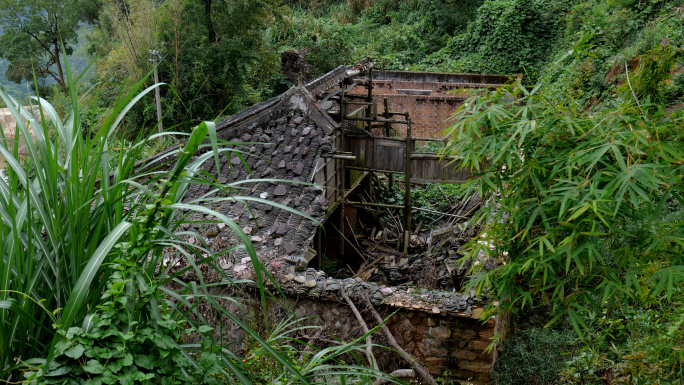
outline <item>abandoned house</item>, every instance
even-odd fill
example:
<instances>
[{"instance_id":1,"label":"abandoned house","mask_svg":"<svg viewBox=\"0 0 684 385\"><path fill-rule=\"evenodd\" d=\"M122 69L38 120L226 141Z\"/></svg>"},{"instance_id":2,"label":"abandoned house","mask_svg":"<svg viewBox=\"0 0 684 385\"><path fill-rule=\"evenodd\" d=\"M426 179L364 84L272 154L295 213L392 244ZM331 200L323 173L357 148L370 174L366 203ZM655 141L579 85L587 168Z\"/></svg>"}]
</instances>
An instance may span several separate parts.
<instances>
[{"instance_id":1,"label":"abandoned house","mask_svg":"<svg viewBox=\"0 0 684 385\"><path fill-rule=\"evenodd\" d=\"M458 291L465 269L457 263L462 255L458 248L478 233L476 226L465 224L468 215L479 207L479 197L463 200L454 211L442 215L448 222L443 229L411 228L411 183L461 183L469 178L468 171L458 171L434 153L416 153L416 142L439 141L447 118L465 98L447 92L467 88L497 87L510 81L506 76L443 74L373 70L373 63L364 60L349 69L343 66L217 124L218 138L235 143L239 152L225 151L220 156L219 169L213 158L205 162L202 169L222 182L240 188L235 194L246 198L220 203L214 209L230 217L250 238L260 262L288 296L297 315L323 327L344 342L363 335L363 322L371 328L378 324L366 307L376 308L383 318L395 313L386 324L397 344L416 359L433 375L480 384L489 383L493 354L485 352L495 333L496 318L481 321L480 316L491 299ZM240 238L226 226L196 212L182 226L200 232L214 251L224 251L240 244ZM245 248L236 248L223 255L222 268L232 279L256 279L255 272ZM379 174L391 183L403 183L406 193L403 205L373 203ZM393 351L376 349L376 357L383 371L410 367ZM194 185L186 196L191 198L214 194L208 186ZM240 341L241 333L227 323L223 327L225 336ZM275 300L268 312L277 318L287 314ZM376 219L380 210L395 218L391 226ZM389 345L382 332L373 334L374 343ZM492 264L484 259L472 263ZM183 279L193 280L190 272ZM356 302L362 314L353 307Z\"/></svg>"}]
</instances>

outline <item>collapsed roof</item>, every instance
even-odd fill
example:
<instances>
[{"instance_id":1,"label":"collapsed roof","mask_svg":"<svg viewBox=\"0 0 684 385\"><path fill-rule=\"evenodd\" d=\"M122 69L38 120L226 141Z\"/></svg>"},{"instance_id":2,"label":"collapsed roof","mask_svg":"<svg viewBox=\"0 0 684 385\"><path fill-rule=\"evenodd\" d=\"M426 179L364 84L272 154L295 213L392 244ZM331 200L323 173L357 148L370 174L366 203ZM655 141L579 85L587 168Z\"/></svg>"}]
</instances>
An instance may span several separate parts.
<instances>
[{"instance_id":1,"label":"collapsed roof","mask_svg":"<svg viewBox=\"0 0 684 385\"><path fill-rule=\"evenodd\" d=\"M333 154L331 135L341 127L320 106L317 99L348 77L364 70L368 62L361 62L351 69L340 67L304 86L296 87L277 97L256 105L217 124L217 137L237 145L234 151L222 151L218 170L212 157L202 165L202 169L223 184L238 182L241 188L235 195L249 197L250 201L238 200L225 200L212 204L211 208L226 215L238 224L251 240L261 263L278 282L282 290L288 293L319 298L340 299L340 286L353 297L362 291L368 294L373 303L438 313L477 318L488 298L479 298L472 293L439 292L435 291L417 296L402 288L384 286L360 279L335 279L327 276L325 272L307 267L315 252L310 246L319 225L326 217L329 203L325 197L323 188L312 184L317 164L322 156ZM193 213L183 225L188 230L193 229L202 236L213 252L230 251L220 257L220 263L227 275L235 279L255 279L255 271L238 235L215 218L203 213ZM216 196L222 192L212 192L209 185L194 185L186 193L187 200ZM204 281L219 280L218 276L209 274ZM193 280L193 273L189 272L184 279Z\"/></svg>"}]
</instances>

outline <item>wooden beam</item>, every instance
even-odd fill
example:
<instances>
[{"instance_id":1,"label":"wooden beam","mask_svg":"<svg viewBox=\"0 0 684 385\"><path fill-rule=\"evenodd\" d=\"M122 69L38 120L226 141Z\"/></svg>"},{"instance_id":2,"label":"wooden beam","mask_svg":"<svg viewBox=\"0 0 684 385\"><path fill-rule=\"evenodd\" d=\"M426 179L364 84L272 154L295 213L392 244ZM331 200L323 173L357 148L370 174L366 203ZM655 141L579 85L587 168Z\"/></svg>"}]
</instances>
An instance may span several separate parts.
<instances>
[{"instance_id":1,"label":"wooden beam","mask_svg":"<svg viewBox=\"0 0 684 385\"><path fill-rule=\"evenodd\" d=\"M366 107L366 112L365 116L368 118L376 118L372 114L371 108L373 101L372 93L373 89L373 70L371 67L368 72L367 96L366 101L368 103L368 107ZM366 125L369 132L372 132L372 121L368 121Z\"/></svg>"},{"instance_id":2,"label":"wooden beam","mask_svg":"<svg viewBox=\"0 0 684 385\"><path fill-rule=\"evenodd\" d=\"M345 160L356 161L356 156L351 155L333 154L329 154L325 155L325 154L320 157L334 159Z\"/></svg>"},{"instance_id":3,"label":"wooden beam","mask_svg":"<svg viewBox=\"0 0 684 385\"><path fill-rule=\"evenodd\" d=\"M377 207L390 208L399 209L403 209L406 207L399 205L384 204L378 203L354 202L350 201L346 201L345 203L351 205L360 206Z\"/></svg>"},{"instance_id":4,"label":"wooden beam","mask_svg":"<svg viewBox=\"0 0 684 385\"><path fill-rule=\"evenodd\" d=\"M430 138L412 137L411 139L415 141L422 141L439 142L445 142L446 139Z\"/></svg>"},{"instance_id":5,"label":"wooden beam","mask_svg":"<svg viewBox=\"0 0 684 385\"><path fill-rule=\"evenodd\" d=\"M349 201L345 201L345 204L350 205L360 206L377 207L385 208L400 209L405 210L405 206L401 205L396 205L376 203L358 202ZM469 219L468 217L451 214L423 208L413 207L412 206L411 210L426 212L447 216L463 219Z\"/></svg>"},{"instance_id":6,"label":"wooden beam","mask_svg":"<svg viewBox=\"0 0 684 385\"><path fill-rule=\"evenodd\" d=\"M385 122L389 123L402 124L409 124L409 122L407 121L392 119L386 119L380 118L374 119L371 117L361 117L349 116L345 116L345 119L350 120L367 121L384 123Z\"/></svg>"},{"instance_id":7,"label":"wooden beam","mask_svg":"<svg viewBox=\"0 0 684 385\"><path fill-rule=\"evenodd\" d=\"M412 159L426 159L443 160L441 159L448 160L455 160L462 159L462 157L452 155L450 156L443 156L443 157L435 153L412 153L411 156Z\"/></svg>"},{"instance_id":8,"label":"wooden beam","mask_svg":"<svg viewBox=\"0 0 684 385\"><path fill-rule=\"evenodd\" d=\"M384 107L384 119L389 120L391 116L389 110L389 105L388 100L385 96L383 101ZM390 137L391 128L391 124L385 121L384 126L384 132L386 137ZM388 186L391 188L394 184L394 174L388 174Z\"/></svg>"},{"instance_id":9,"label":"wooden beam","mask_svg":"<svg viewBox=\"0 0 684 385\"><path fill-rule=\"evenodd\" d=\"M371 172L375 172L389 174L404 174L404 172L402 171L396 171L377 169L369 168L365 167L351 166L346 166L347 169L362 171Z\"/></svg>"}]
</instances>

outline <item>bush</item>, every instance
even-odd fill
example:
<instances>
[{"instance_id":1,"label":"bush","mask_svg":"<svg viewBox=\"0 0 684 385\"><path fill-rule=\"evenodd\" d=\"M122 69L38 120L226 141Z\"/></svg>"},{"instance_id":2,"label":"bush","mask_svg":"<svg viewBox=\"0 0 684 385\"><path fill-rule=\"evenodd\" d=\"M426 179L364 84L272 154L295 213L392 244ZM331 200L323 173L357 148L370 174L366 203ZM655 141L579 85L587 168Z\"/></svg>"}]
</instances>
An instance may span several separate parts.
<instances>
[{"instance_id":1,"label":"bush","mask_svg":"<svg viewBox=\"0 0 684 385\"><path fill-rule=\"evenodd\" d=\"M664 104L669 99L666 85L672 78L671 72L680 53L673 51L670 45L658 45L645 54L638 57L639 63L638 68L629 75L630 79L618 89L624 99L635 98L638 100L660 104Z\"/></svg>"},{"instance_id":2,"label":"bush","mask_svg":"<svg viewBox=\"0 0 684 385\"><path fill-rule=\"evenodd\" d=\"M648 115L634 105L623 105L610 110L583 111L570 101L560 105L544 98L539 84L533 91L517 86L470 98L455 114L455 123L450 129L449 151L463 157L463 167L480 170L467 186L492 201L476 216L488 224L484 230L487 242L471 242L470 258L480 252L497 256L507 255L505 265L474 277L472 285L499 298L504 308L521 307L543 303L552 305L554 320L567 314L579 335L586 326L579 312L591 309L598 311L625 303L639 304L654 301L665 306L676 298L677 288L684 280L684 262L681 248L684 243L684 224L677 222L664 225L659 221L669 201L684 202L680 158L684 157L684 148L677 136L681 121L673 120L654 105L641 107L654 115Z\"/></svg>"},{"instance_id":3,"label":"bush","mask_svg":"<svg viewBox=\"0 0 684 385\"><path fill-rule=\"evenodd\" d=\"M185 353L177 343L185 323L172 318L170 309L165 305L158 321L145 316L151 313L150 304L157 303L166 304L155 283L150 282L145 290L130 294L126 292L126 287L135 284L126 277L135 276L136 260L116 261L109 267L113 272L93 316L87 319L82 327L71 327L67 330L61 329L57 331L61 337L54 347L54 360L49 369L24 373L27 380L45 384L69 384L73 383L110 384L167 383L171 384L224 383L215 376L220 373L219 359L214 350L220 348L214 344L209 332L214 329L207 326L199 327L205 336L199 365Z\"/></svg>"},{"instance_id":4,"label":"bush","mask_svg":"<svg viewBox=\"0 0 684 385\"><path fill-rule=\"evenodd\" d=\"M577 344L577 336L573 331L568 329L561 330L532 327L516 332L502 344L503 353L497 358L492 377L494 383L504 385L536 385L558 384L560 380L559 374L564 367L564 363L576 348Z\"/></svg>"},{"instance_id":5,"label":"bush","mask_svg":"<svg viewBox=\"0 0 684 385\"><path fill-rule=\"evenodd\" d=\"M566 5L562 2L555 3L537 2L530 0L500 0L486 2L478 9L476 19L469 24L467 32L453 38L442 50L426 60L427 63L438 63L456 60L464 71L482 73L511 74L524 73L530 82L535 82L543 66L546 62L558 38L558 24L560 20L558 14Z\"/></svg>"},{"instance_id":6,"label":"bush","mask_svg":"<svg viewBox=\"0 0 684 385\"><path fill-rule=\"evenodd\" d=\"M612 377L616 383L637 384L676 384L684 377L684 362L681 355L680 348L684 342L684 335L682 327L684 316L680 304L677 303L670 307L625 307L611 312L607 311L585 315L592 332L588 334L583 347L573 356L567 359L560 377L563 384L575 385L584 384L603 384L606 377Z\"/></svg>"},{"instance_id":7,"label":"bush","mask_svg":"<svg viewBox=\"0 0 684 385\"><path fill-rule=\"evenodd\" d=\"M476 17L478 10L485 0L477 0L473 1L463 0L419 0L419 5L426 16L428 22L436 28L439 32L451 35L458 34L464 32L471 21Z\"/></svg>"}]
</instances>

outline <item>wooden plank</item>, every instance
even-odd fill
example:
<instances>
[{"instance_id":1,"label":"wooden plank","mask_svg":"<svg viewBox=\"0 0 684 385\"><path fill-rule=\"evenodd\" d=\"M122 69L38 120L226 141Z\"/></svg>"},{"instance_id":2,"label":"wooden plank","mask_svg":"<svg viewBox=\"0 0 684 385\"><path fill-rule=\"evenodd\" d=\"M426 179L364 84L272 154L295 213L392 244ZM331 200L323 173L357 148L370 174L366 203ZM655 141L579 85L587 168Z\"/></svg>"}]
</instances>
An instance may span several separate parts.
<instances>
[{"instance_id":1,"label":"wooden plank","mask_svg":"<svg viewBox=\"0 0 684 385\"><path fill-rule=\"evenodd\" d=\"M401 148L405 147L405 141L403 140L397 140L382 138L378 138L376 139L375 140L376 146L385 147L397 147Z\"/></svg>"},{"instance_id":2,"label":"wooden plank","mask_svg":"<svg viewBox=\"0 0 684 385\"><path fill-rule=\"evenodd\" d=\"M345 119L350 120L356 121L375 122L385 123L404 124L408 124L408 121L399 120L393 119L375 118L371 117L364 117L346 116Z\"/></svg>"},{"instance_id":3,"label":"wooden plank","mask_svg":"<svg viewBox=\"0 0 684 385\"><path fill-rule=\"evenodd\" d=\"M345 150L356 156L358 160L346 162L349 168L362 171L379 172L390 174L404 174L405 167L406 139L390 138L348 137L346 141L347 148ZM417 153L411 155L411 167L414 180L422 182L451 183L462 183L468 180L471 175L469 170L457 171L458 161L448 164L459 158L452 156L442 158L438 155L433 153ZM411 151L415 146L415 139L411 140Z\"/></svg>"}]
</instances>

